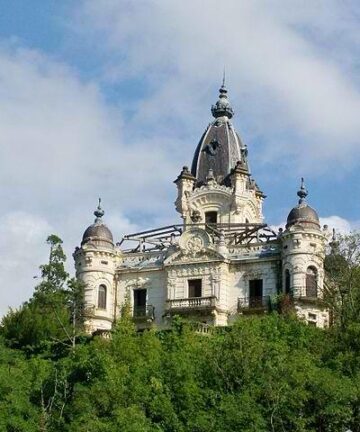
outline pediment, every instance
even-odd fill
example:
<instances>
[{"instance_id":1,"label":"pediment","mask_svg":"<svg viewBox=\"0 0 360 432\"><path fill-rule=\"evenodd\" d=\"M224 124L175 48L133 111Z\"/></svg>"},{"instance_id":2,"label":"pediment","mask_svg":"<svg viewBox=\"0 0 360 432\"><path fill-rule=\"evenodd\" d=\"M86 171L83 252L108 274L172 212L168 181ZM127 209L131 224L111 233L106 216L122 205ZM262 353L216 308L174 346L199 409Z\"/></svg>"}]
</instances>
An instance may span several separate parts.
<instances>
[{"instance_id":1,"label":"pediment","mask_svg":"<svg viewBox=\"0 0 360 432\"><path fill-rule=\"evenodd\" d=\"M165 266L181 264L186 263L186 264L191 263L211 262L216 261L224 261L225 257L221 254L212 248L208 247L209 248L204 248L198 251L187 252L186 250L182 249L178 249L164 260L164 264Z\"/></svg>"}]
</instances>

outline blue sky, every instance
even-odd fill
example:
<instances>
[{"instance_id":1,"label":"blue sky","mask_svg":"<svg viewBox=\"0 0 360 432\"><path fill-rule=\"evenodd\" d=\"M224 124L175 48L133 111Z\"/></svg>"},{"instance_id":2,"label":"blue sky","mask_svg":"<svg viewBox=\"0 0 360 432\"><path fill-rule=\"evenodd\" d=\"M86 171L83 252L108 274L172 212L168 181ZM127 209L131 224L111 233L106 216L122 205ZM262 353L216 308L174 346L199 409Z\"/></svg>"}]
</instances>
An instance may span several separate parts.
<instances>
[{"instance_id":1,"label":"blue sky","mask_svg":"<svg viewBox=\"0 0 360 432\"><path fill-rule=\"evenodd\" d=\"M359 145L360 81L360 4L356 1L225 1L221 8L216 0L180 2L161 0L94 0L80 1L0 0L0 199L3 204L0 225L0 275L2 286L13 287L1 297L0 314L10 305L17 306L31 295L38 267L47 257L45 237L54 232L62 238L71 263L71 254L92 219L98 196L102 196L107 222L117 239L134 230L178 221L174 206L176 191L172 182L184 164L189 165L197 142L211 118L210 105L216 101L224 64L226 68L229 96L236 113L233 121L248 149L253 176L268 196L264 205L266 221L272 225L281 225L294 204L300 176L304 176L310 193L308 200L325 222L344 230L357 229L360 219Z\"/></svg>"}]
</instances>

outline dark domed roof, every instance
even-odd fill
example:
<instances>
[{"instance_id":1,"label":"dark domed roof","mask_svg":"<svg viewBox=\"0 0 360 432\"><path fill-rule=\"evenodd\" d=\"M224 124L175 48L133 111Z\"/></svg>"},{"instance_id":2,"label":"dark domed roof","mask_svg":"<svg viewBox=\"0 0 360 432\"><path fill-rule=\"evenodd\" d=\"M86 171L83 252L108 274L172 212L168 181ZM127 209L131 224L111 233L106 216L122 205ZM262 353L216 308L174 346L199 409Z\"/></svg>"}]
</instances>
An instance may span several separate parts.
<instances>
[{"instance_id":1,"label":"dark domed roof","mask_svg":"<svg viewBox=\"0 0 360 432\"><path fill-rule=\"evenodd\" d=\"M113 248L113 236L109 228L103 223L102 218L104 212L100 205L101 201L99 198L99 204L97 208L94 213L96 217L95 222L86 229L84 233L81 245L91 242L97 246L109 247Z\"/></svg>"},{"instance_id":2,"label":"dark domed roof","mask_svg":"<svg viewBox=\"0 0 360 432\"><path fill-rule=\"evenodd\" d=\"M317 212L312 208L305 203L303 203L293 208L290 212L287 219L287 223L286 227L296 224L302 223L309 224L314 224L318 228L320 227L319 218Z\"/></svg>"},{"instance_id":3,"label":"dark domed roof","mask_svg":"<svg viewBox=\"0 0 360 432\"><path fill-rule=\"evenodd\" d=\"M308 193L304 185L304 179L300 179L302 180L300 189L297 194L300 197L299 204L291 210L288 216L287 220L286 229L293 225L298 224L306 226L310 228L314 228L319 229L320 227L319 217L316 211L306 203L305 199Z\"/></svg>"},{"instance_id":4,"label":"dark domed roof","mask_svg":"<svg viewBox=\"0 0 360 432\"><path fill-rule=\"evenodd\" d=\"M107 226L101 222L102 223L95 223L88 227L84 233L83 238L83 242L87 240L88 239L95 238L95 237L99 238L113 242L113 237L111 232Z\"/></svg>"},{"instance_id":5,"label":"dark domed roof","mask_svg":"<svg viewBox=\"0 0 360 432\"><path fill-rule=\"evenodd\" d=\"M238 161L242 161L247 168L247 148L243 145L239 136L230 121L233 115L233 110L227 98L227 92L224 83L220 89L220 94L219 99L215 105L213 105L211 110L215 120L209 125L201 138L194 155L191 169L191 173L197 180L197 185L205 184L210 169L214 178L219 184L224 183Z\"/></svg>"}]
</instances>

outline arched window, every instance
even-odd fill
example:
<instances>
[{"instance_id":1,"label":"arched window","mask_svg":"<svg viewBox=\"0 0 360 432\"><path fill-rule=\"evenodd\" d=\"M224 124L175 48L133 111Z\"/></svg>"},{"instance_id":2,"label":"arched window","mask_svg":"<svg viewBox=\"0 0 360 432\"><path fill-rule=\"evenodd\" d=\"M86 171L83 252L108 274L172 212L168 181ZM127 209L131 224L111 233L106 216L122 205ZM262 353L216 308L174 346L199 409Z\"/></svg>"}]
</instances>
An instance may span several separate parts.
<instances>
[{"instance_id":1,"label":"arched window","mask_svg":"<svg viewBox=\"0 0 360 432\"><path fill-rule=\"evenodd\" d=\"M311 266L307 268L306 279L306 297L316 298L317 296L317 268Z\"/></svg>"},{"instance_id":2,"label":"arched window","mask_svg":"<svg viewBox=\"0 0 360 432\"><path fill-rule=\"evenodd\" d=\"M290 294L291 292L291 285L290 272L287 268L287 270L285 270L285 292L286 294Z\"/></svg>"},{"instance_id":3,"label":"arched window","mask_svg":"<svg viewBox=\"0 0 360 432\"><path fill-rule=\"evenodd\" d=\"M102 284L102 285L99 286L98 291L98 308L102 309L106 309L106 304L107 290L106 286Z\"/></svg>"}]
</instances>

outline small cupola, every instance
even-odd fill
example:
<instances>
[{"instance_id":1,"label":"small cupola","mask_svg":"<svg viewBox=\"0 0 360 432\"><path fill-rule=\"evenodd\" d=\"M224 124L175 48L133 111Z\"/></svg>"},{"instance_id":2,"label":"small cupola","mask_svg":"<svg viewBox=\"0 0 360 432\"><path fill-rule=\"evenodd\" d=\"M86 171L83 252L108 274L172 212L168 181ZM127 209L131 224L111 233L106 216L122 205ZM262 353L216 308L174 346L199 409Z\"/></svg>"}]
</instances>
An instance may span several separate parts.
<instances>
[{"instance_id":1,"label":"small cupola","mask_svg":"<svg viewBox=\"0 0 360 432\"><path fill-rule=\"evenodd\" d=\"M109 228L103 222L102 218L105 212L101 207L101 200L99 197L99 202L98 206L94 212L95 218L96 216L94 223L85 230L81 244L82 247L86 244L91 243L97 246L106 247L112 249L114 247L113 240L113 236Z\"/></svg>"},{"instance_id":2,"label":"small cupola","mask_svg":"<svg viewBox=\"0 0 360 432\"><path fill-rule=\"evenodd\" d=\"M306 188L304 183L304 179L302 177L301 181L301 185L299 190L297 193L299 200L298 205L291 210L288 216L287 220L286 229L294 225L299 225L305 227L316 229L320 229L320 224L318 215L316 211L307 204L306 199L308 192Z\"/></svg>"}]
</instances>

